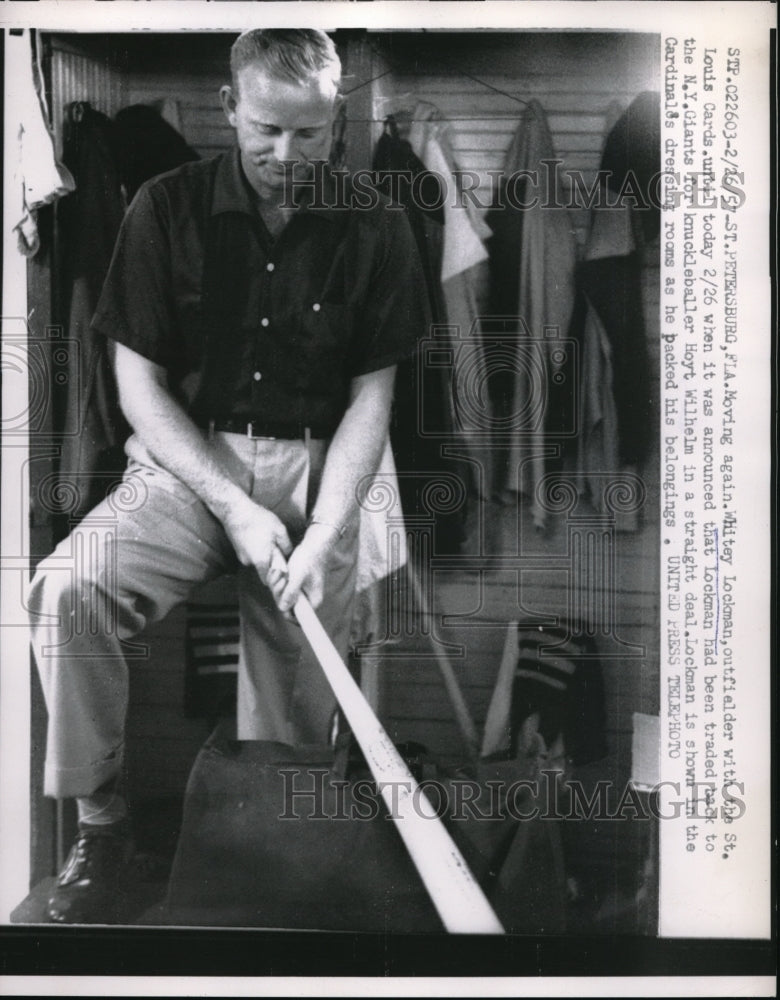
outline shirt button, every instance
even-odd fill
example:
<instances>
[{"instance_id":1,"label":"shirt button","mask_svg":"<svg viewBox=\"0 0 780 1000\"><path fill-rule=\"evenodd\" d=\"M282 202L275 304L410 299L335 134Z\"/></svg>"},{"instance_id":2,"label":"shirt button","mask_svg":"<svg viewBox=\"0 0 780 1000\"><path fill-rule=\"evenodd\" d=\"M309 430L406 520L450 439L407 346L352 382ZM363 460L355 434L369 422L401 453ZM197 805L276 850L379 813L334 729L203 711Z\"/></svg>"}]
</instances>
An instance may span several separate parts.
<instances>
[{"instance_id":1,"label":"shirt button","mask_svg":"<svg viewBox=\"0 0 780 1000\"><path fill-rule=\"evenodd\" d=\"M313 311L318 312L319 312L321 308L320 304L315 302L312 307Z\"/></svg>"},{"instance_id":2,"label":"shirt button","mask_svg":"<svg viewBox=\"0 0 780 1000\"><path fill-rule=\"evenodd\" d=\"M262 327L268 327L269 323L269 319L267 317L263 317L260 322Z\"/></svg>"},{"instance_id":3,"label":"shirt button","mask_svg":"<svg viewBox=\"0 0 780 1000\"><path fill-rule=\"evenodd\" d=\"M272 262L268 262L266 266L266 270L269 272L273 272L275 269L275 264Z\"/></svg>"},{"instance_id":4,"label":"shirt button","mask_svg":"<svg viewBox=\"0 0 780 1000\"><path fill-rule=\"evenodd\" d=\"M253 377L254 381L258 382L262 379L262 375L260 371L256 371L253 373Z\"/></svg>"}]
</instances>

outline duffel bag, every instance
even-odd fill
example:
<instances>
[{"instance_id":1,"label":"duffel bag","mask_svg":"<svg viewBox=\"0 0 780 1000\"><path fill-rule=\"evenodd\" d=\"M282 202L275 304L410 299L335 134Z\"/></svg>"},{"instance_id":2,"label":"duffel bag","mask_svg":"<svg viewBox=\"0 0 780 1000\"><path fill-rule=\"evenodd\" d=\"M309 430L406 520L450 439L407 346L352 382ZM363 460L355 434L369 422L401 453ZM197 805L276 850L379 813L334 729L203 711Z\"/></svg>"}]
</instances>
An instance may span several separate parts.
<instances>
[{"instance_id":1,"label":"duffel bag","mask_svg":"<svg viewBox=\"0 0 780 1000\"><path fill-rule=\"evenodd\" d=\"M441 932L443 926L360 754L344 733L335 747L293 747L273 742L237 742L223 726L218 728L197 756L187 787L181 833L170 879L167 922L184 925L251 927L404 933ZM418 809L426 818L438 813L508 933L561 933L565 927L564 880L558 822L536 816L516 798L510 810L501 794L539 769L535 759L464 766L456 771L443 771L420 747L399 748L419 784Z\"/></svg>"}]
</instances>

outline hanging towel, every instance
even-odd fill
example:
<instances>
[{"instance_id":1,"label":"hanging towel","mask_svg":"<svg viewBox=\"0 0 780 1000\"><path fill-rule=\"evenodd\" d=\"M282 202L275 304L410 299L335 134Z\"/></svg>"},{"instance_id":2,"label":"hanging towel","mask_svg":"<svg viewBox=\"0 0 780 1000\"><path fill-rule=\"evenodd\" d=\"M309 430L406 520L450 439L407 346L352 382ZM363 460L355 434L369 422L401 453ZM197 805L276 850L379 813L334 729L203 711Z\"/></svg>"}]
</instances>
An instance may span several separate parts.
<instances>
[{"instance_id":1,"label":"hanging towel","mask_svg":"<svg viewBox=\"0 0 780 1000\"><path fill-rule=\"evenodd\" d=\"M13 116L14 131L17 138L15 188L18 199L18 220L12 229L17 235L18 250L26 256L33 256L40 247L36 215L37 209L56 200L75 189L75 182L71 174L55 157L53 140L48 126L41 82L41 73L37 53L32 52L30 31L25 28L20 35L9 35L7 41L19 71L9 82L5 113Z\"/></svg>"},{"instance_id":2,"label":"hanging towel","mask_svg":"<svg viewBox=\"0 0 780 1000\"><path fill-rule=\"evenodd\" d=\"M510 758L517 750L516 742L525 719L538 714L539 731L549 749L560 735L563 739L566 756L575 763L582 764L600 759L607 754L604 688L601 664L594 641L579 629L573 632L564 626L528 628L511 621L507 628L504 649L485 723L481 757Z\"/></svg>"},{"instance_id":3,"label":"hanging towel","mask_svg":"<svg viewBox=\"0 0 780 1000\"><path fill-rule=\"evenodd\" d=\"M484 223L479 224L478 231L467 209L468 199L461 203L460 192L454 173L454 158L443 122L437 119L436 108L421 101L413 111L413 123L409 135L409 142L413 151L428 170L436 174L441 185L444 202L444 241L440 275L442 283L489 258L483 240L491 234Z\"/></svg>"},{"instance_id":4,"label":"hanging towel","mask_svg":"<svg viewBox=\"0 0 780 1000\"><path fill-rule=\"evenodd\" d=\"M446 164L443 176L451 175L453 184L455 189L453 203L464 210L477 237L484 243L491 235L490 228L470 197L461 197L460 165L454 152L450 125L436 105L426 101L418 101L412 112L412 121L409 129L408 140L413 150L419 158L425 162L429 169L439 169L426 161L426 148L429 142L437 143ZM466 236L465 241L467 246L471 247L471 236Z\"/></svg>"}]
</instances>

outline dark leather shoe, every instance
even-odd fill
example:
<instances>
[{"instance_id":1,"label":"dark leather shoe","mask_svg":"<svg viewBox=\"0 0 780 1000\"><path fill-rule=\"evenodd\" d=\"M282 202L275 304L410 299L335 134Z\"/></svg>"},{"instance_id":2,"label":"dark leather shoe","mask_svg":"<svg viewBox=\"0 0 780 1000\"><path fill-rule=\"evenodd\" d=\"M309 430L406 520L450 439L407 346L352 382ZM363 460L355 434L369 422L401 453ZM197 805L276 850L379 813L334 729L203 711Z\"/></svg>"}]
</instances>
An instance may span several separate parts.
<instances>
[{"instance_id":1,"label":"dark leather shoe","mask_svg":"<svg viewBox=\"0 0 780 1000\"><path fill-rule=\"evenodd\" d=\"M57 880L57 886L48 903L47 911L49 920L59 923L107 923L116 922L129 880L130 863L134 854L133 841L126 824L107 827L81 827L79 833Z\"/></svg>"}]
</instances>

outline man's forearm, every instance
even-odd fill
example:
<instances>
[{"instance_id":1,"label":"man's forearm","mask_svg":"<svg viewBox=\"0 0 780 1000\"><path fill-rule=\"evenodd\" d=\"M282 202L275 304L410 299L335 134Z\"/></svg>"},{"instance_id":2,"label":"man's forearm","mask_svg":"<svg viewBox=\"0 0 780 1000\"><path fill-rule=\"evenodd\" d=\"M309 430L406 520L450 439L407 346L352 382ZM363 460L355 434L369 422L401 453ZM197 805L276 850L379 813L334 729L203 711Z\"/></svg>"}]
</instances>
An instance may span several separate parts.
<instances>
[{"instance_id":1,"label":"man's forearm","mask_svg":"<svg viewBox=\"0 0 780 1000\"><path fill-rule=\"evenodd\" d=\"M231 477L218 458L211 444L194 424L169 391L164 370L131 351L120 347L117 351L117 381L122 408L129 422L156 461L192 489L222 524L240 562L256 569L262 581L278 594L286 572L285 559L292 547L286 527L275 513L256 503Z\"/></svg>"},{"instance_id":2,"label":"man's forearm","mask_svg":"<svg viewBox=\"0 0 780 1000\"><path fill-rule=\"evenodd\" d=\"M347 526L358 514L358 489L362 480L376 471L386 442L395 370L391 368L372 375L364 381L358 379L353 386L352 398L330 445L316 501L312 513L313 519L337 527Z\"/></svg>"},{"instance_id":3,"label":"man's forearm","mask_svg":"<svg viewBox=\"0 0 780 1000\"><path fill-rule=\"evenodd\" d=\"M289 574L286 584L280 588L277 603L283 612L290 614L301 592L305 593L316 608L324 598L330 556L337 542L339 531L358 519L358 490L362 480L376 471L387 437L395 369L388 368L353 379L349 405L330 444L316 500L312 512L312 521L304 537L289 559Z\"/></svg>"},{"instance_id":4,"label":"man's forearm","mask_svg":"<svg viewBox=\"0 0 780 1000\"><path fill-rule=\"evenodd\" d=\"M117 379L121 407L130 425L156 461L192 489L220 521L224 522L230 513L245 496L237 485L232 481L216 456L210 444L160 379L150 375L148 365L125 351L117 368Z\"/></svg>"}]
</instances>

